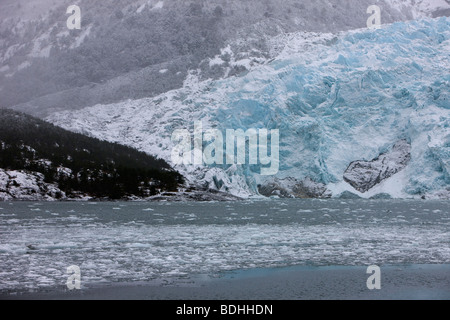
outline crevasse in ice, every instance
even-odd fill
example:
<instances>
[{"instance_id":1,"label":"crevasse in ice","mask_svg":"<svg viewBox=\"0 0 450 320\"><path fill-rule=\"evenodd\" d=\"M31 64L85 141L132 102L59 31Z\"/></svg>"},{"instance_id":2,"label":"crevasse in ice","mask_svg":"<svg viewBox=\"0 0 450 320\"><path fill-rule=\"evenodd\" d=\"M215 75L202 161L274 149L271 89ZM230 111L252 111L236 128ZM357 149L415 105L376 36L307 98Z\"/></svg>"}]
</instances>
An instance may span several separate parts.
<instances>
[{"instance_id":1,"label":"crevasse in ice","mask_svg":"<svg viewBox=\"0 0 450 320\"><path fill-rule=\"evenodd\" d=\"M337 34L310 35L302 33L279 36L272 41L283 48L278 52L276 58L250 70L246 74L217 81L194 82L195 76L187 80L184 87L156 97L108 105L99 105L74 112L62 112L51 116L49 120L66 128L109 140L121 142L170 160L172 130L182 128L193 129L194 121L201 120L205 128L215 128L225 133L227 129L267 128L280 130L280 166L276 178L281 179L291 177L300 180L307 179L326 184L333 196L348 191L367 197L380 193L387 193L394 197L447 194L450 182L450 19L444 18L387 24L378 29L363 29ZM344 172L352 161L371 160L393 147L400 139L411 143L411 158L406 168L362 195L343 180ZM259 175L260 166L219 166L215 168L176 167L193 180L242 196L257 193L257 185L266 183L274 178Z\"/></svg>"}]
</instances>

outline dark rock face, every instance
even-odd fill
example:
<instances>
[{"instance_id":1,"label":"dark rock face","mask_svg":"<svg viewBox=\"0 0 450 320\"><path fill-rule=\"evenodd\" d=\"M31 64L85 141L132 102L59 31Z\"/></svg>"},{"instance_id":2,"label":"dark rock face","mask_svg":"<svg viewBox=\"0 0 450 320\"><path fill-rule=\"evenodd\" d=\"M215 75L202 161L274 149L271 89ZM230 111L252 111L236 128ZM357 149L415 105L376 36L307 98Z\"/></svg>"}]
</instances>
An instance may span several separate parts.
<instances>
[{"instance_id":1,"label":"dark rock face","mask_svg":"<svg viewBox=\"0 0 450 320\"><path fill-rule=\"evenodd\" d=\"M369 199L392 199L392 198L389 194L385 193L381 193L379 194L378 194L374 196L373 196Z\"/></svg>"},{"instance_id":2,"label":"dark rock face","mask_svg":"<svg viewBox=\"0 0 450 320\"><path fill-rule=\"evenodd\" d=\"M273 196L277 196L281 198L329 198L331 195L325 185L320 183L315 182L308 178L301 181L290 177L285 179L274 179L273 181L263 185L258 186L258 190L261 195L268 197Z\"/></svg>"},{"instance_id":3,"label":"dark rock face","mask_svg":"<svg viewBox=\"0 0 450 320\"><path fill-rule=\"evenodd\" d=\"M344 191L344 192L340 194L338 198L341 199L362 199L361 197L353 193L348 191Z\"/></svg>"},{"instance_id":4,"label":"dark rock face","mask_svg":"<svg viewBox=\"0 0 450 320\"><path fill-rule=\"evenodd\" d=\"M357 190L363 193L366 192L384 180L392 176L406 167L410 160L411 156L411 145L405 140L400 140L393 146L389 152L381 154L380 156L373 160L369 161L360 160L352 162L345 171L344 176L344 180L351 185Z\"/></svg>"}]
</instances>

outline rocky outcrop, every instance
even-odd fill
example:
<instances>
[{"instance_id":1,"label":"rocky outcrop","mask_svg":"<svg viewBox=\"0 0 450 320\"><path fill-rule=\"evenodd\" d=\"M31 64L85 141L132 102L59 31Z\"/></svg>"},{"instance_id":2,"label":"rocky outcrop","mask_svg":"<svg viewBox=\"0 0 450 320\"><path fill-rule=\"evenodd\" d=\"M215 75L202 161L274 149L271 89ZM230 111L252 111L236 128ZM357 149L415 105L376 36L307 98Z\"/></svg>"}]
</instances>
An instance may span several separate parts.
<instances>
[{"instance_id":1,"label":"rocky outcrop","mask_svg":"<svg viewBox=\"0 0 450 320\"><path fill-rule=\"evenodd\" d=\"M238 201L243 199L228 193L223 192L212 189L205 190L193 188L190 188L186 190L181 190L177 192L165 192L161 194L143 199L149 201L172 201L176 202L181 201L196 201L200 202L207 201Z\"/></svg>"},{"instance_id":2,"label":"rocky outcrop","mask_svg":"<svg viewBox=\"0 0 450 320\"><path fill-rule=\"evenodd\" d=\"M388 152L381 154L376 158L370 161L359 160L350 163L344 174L344 180L357 190L363 193L366 192L384 180L392 176L406 167L410 160L411 156L411 145L405 140L399 140Z\"/></svg>"},{"instance_id":3,"label":"rocky outcrop","mask_svg":"<svg viewBox=\"0 0 450 320\"><path fill-rule=\"evenodd\" d=\"M361 199L361 197L349 191L345 191L341 193L338 197L340 199L350 200L351 199Z\"/></svg>"},{"instance_id":4,"label":"rocky outcrop","mask_svg":"<svg viewBox=\"0 0 450 320\"><path fill-rule=\"evenodd\" d=\"M58 188L56 184L46 183L44 180L44 175L40 173L22 170L8 170L0 169L0 201L37 201L78 200L86 200L99 199L78 191L71 192L69 196ZM243 199L227 193L211 189L206 189L190 188L185 190L180 190L177 192L164 192L154 196L143 198L131 196L121 200L140 201L144 200L147 201L235 201ZM60 169L60 174L68 174L67 170Z\"/></svg>"},{"instance_id":5,"label":"rocky outcrop","mask_svg":"<svg viewBox=\"0 0 450 320\"><path fill-rule=\"evenodd\" d=\"M387 200L392 199L392 196L390 194L384 193L380 193L375 195L369 198L372 199L380 199Z\"/></svg>"},{"instance_id":6,"label":"rocky outcrop","mask_svg":"<svg viewBox=\"0 0 450 320\"><path fill-rule=\"evenodd\" d=\"M15 200L42 201L57 200L66 199L66 194L55 185L44 182L44 175L36 172L28 172L20 170L14 170L12 171L0 169L0 201Z\"/></svg>"},{"instance_id":7,"label":"rocky outcrop","mask_svg":"<svg viewBox=\"0 0 450 320\"><path fill-rule=\"evenodd\" d=\"M301 181L291 177L283 179L276 178L269 182L263 185L258 185L258 190L260 194L267 197L276 196L283 198L329 198L331 195L325 185L320 183L315 182L308 178Z\"/></svg>"}]
</instances>

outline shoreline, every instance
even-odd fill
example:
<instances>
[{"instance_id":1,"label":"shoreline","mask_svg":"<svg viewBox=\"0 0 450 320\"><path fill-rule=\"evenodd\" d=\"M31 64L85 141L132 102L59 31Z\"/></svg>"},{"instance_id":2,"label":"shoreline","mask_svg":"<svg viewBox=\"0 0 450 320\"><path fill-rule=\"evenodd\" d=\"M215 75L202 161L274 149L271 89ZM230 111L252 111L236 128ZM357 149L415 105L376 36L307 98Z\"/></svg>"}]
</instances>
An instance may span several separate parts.
<instances>
[{"instance_id":1,"label":"shoreline","mask_svg":"<svg viewBox=\"0 0 450 320\"><path fill-rule=\"evenodd\" d=\"M431 264L419 265L393 265L381 266L381 289L368 290L366 282L371 275L366 273L367 267L357 266L298 266L274 268L264 268L240 270L222 272L219 276L199 275L176 279L171 282L160 279L149 282L106 284L70 291L62 286L49 292L43 292L16 294L0 294L0 300L450 300L450 264L435 265Z\"/></svg>"}]
</instances>

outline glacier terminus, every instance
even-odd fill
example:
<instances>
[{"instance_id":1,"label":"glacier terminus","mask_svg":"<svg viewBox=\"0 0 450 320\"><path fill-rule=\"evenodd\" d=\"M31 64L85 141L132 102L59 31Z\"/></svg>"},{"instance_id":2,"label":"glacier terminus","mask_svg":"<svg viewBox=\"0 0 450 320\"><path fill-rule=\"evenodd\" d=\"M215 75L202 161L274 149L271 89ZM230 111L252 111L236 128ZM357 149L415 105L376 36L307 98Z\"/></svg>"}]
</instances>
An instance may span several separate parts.
<instances>
[{"instance_id":1,"label":"glacier terminus","mask_svg":"<svg viewBox=\"0 0 450 320\"><path fill-rule=\"evenodd\" d=\"M173 90L155 97L98 105L75 111L61 111L51 115L46 119L67 129L106 140L125 144L167 160L186 177L188 183L200 185L207 189L222 191L244 198L261 195L289 197L337 197L347 194L364 198L385 196L393 198L448 198L450 177L450 76L449 69L450 47L450 18L443 17L387 24L375 29L359 29L336 34L299 32L275 36L271 41L277 57L256 65L243 74L217 80L201 80L194 69L181 89ZM220 164L191 166L177 165L171 162L171 152L174 146L171 137L174 131L191 127L195 121L202 121L205 130L214 129L224 132L229 129L246 131L251 128L279 130L279 170L275 176L260 175L260 166L248 163L241 165ZM362 187L356 183L355 170L349 172L349 166L358 162L369 164L371 174L377 175ZM400 158L384 156L398 151L400 141L404 142ZM374 161L382 158L387 161Z\"/></svg>"}]
</instances>

